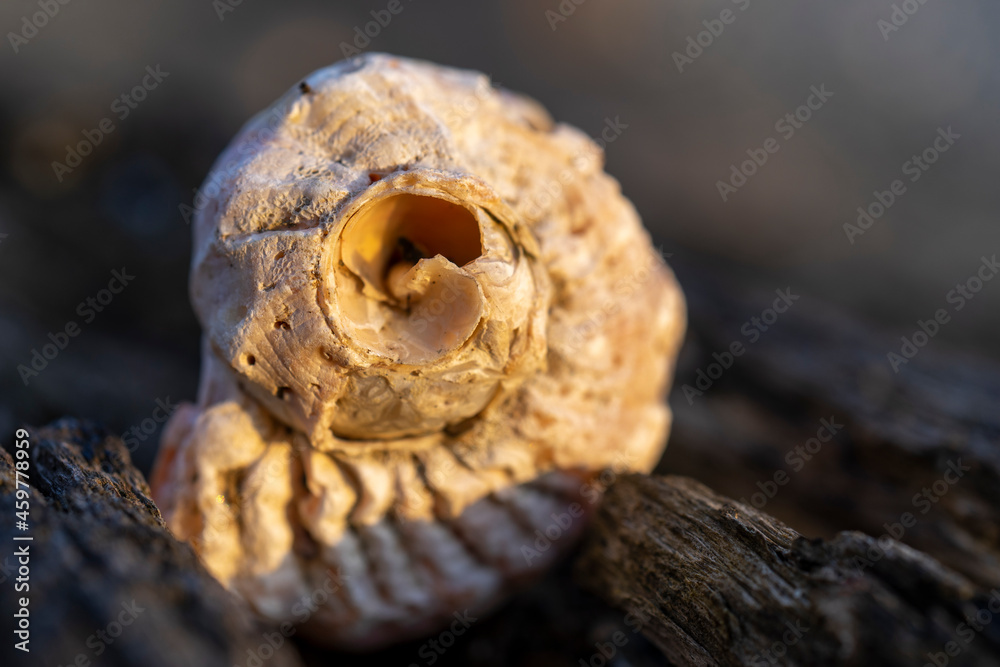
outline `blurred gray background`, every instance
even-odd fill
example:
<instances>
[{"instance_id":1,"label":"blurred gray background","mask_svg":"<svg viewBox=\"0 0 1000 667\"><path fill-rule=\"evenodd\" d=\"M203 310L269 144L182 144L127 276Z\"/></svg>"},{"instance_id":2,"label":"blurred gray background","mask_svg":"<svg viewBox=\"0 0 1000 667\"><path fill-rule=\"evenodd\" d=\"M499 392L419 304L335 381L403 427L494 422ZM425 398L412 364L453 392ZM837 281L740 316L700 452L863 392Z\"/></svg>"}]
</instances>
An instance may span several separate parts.
<instances>
[{"instance_id":1,"label":"blurred gray background","mask_svg":"<svg viewBox=\"0 0 1000 667\"><path fill-rule=\"evenodd\" d=\"M399 0L402 10L374 32L364 50L390 52L489 73L498 84L537 97L555 117L597 137L610 121L623 129L607 147L607 170L619 180L663 250L762 285L821 297L903 336L943 307L949 291L975 274L982 257L1000 253L1000 134L999 5L985 0L895 2L896 31L891 0L824 2L589 0L481 2ZM0 48L0 143L4 147L0 193L0 353L0 432L67 414L100 419L119 432L139 426L136 459L148 468L160 425L156 402L193 398L197 384L198 328L186 300L189 233L178 207L190 204L213 160L242 123L310 71L337 61L389 0L369 2L70 2L42 21L39 2L6 0L0 7L5 42ZM985 286L932 341L1000 359L1000 284L1000 279ZM16 368L73 320L82 330L26 387ZM843 228L898 178L907 191L852 245ZM716 185L771 136L781 148L724 202ZM137 278L87 324L76 305L99 292L122 266ZM941 127L961 136L915 183L902 173L904 163L932 146ZM115 129L59 181L52 166L107 117ZM806 102L813 86L834 93L788 138L774 124ZM156 66L168 74L121 120L114 104ZM679 72L678 55L695 56Z\"/></svg>"}]
</instances>

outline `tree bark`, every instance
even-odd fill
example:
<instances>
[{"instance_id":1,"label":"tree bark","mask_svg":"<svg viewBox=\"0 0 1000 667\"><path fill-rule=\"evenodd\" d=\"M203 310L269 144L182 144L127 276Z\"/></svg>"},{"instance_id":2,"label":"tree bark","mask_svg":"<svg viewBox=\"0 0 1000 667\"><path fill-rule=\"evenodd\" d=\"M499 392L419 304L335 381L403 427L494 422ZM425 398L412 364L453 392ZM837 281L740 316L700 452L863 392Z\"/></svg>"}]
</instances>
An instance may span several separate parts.
<instances>
[{"instance_id":1,"label":"tree bark","mask_svg":"<svg viewBox=\"0 0 1000 667\"><path fill-rule=\"evenodd\" d=\"M929 557L888 538L877 540L859 533L843 533L830 541L805 539L773 517L714 493L699 483L687 478L628 476L611 486L578 565L579 578L590 588L643 621L643 631L678 665L920 665L937 660L939 665L1000 665L1000 591L988 592ZM977 631L974 626L976 610L985 610Z\"/></svg>"}]
</instances>

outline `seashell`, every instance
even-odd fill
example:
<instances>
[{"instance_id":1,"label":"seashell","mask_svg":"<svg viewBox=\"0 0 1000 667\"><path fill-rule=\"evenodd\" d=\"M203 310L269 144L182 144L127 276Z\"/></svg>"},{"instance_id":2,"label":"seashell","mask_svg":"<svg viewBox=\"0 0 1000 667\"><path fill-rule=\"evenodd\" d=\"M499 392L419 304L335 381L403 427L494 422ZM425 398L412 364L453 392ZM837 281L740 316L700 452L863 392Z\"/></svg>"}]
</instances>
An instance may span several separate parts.
<instances>
[{"instance_id":1,"label":"seashell","mask_svg":"<svg viewBox=\"0 0 1000 667\"><path fill-rule=\"evenodd\" d=\"M486 76L385 55L367 55L318 70L246 125L222 155L202 188L195 220L190 292L203 332L203 365L198 400L177 410L165 430L153 476L154 494L173 533L192 543L211 572L268 619L301 623L301 633L325 644L365 649L439 630L465 609L485 612L518 583L530 580L570 547L609 477L625 470L649 472L662 452L671 416L664 399L686 323L682 293L616 182L603 172L601 151L582 131L552 122L537 102L493 88Z\"/></svg>"}]
</instances>

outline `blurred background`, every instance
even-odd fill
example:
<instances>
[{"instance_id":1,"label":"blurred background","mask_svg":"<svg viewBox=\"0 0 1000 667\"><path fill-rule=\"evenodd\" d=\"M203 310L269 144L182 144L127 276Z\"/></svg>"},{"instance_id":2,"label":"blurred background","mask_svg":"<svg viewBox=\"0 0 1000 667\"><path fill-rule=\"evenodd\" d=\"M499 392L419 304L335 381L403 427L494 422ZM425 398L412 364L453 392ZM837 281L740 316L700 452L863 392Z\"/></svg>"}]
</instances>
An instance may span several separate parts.
<instances>
[{"instance_id":1,"label":"blurred background","mask_svg":"<svg viewBox=\"0 0 1000 667\"><path fill-rule=\"evenodd\" d=\"M358 51L384 51L489 73L497 84L535 96L559 120L606 139L607 170L618 179L663 251L760 285L820 297L901 336L948 304L947 293L976 274L983 258L1000 252L1000 134L997 124L1000 107L1000 5L984 0L937 2L857 0L771 4L756 0L682 2L639 0L517 0L494 2L399 0L401 10L381 26L389 0L349 3L237 0L192 3L5 1L0 8L4 37L0 75L0 336L0 432L67 414L101 420L118 432L132 432L140 468L150 467L165 405L195 397L200 334L186 297L190 230L182 214L217 155L244 121L310 72ZM1000 359L1000 280L985 285L932 342ZM844 230L898 178L906 189L862 235ZM37 375L23 376L36 349L67 342ZM122 268L134 277L118 295L102 291ZM744 164L770 140L772 151L763 165ZM933 143L948 127L957 136L943 153ZM58 335L71 322L81 330L67 341Z\"/></svg>"}]
</instances>

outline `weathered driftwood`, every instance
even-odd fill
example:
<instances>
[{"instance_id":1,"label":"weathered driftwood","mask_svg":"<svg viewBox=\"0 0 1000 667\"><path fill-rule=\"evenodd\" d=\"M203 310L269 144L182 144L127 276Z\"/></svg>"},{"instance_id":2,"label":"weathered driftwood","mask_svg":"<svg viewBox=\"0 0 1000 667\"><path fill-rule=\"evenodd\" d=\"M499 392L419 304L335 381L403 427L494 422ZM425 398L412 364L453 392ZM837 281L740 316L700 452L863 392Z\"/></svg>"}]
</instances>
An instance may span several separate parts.
<instances>
[{"instance_id":1,"label":"weathered driftwood","mask_svg":"<svg viewBox=\"0 0 1000 667\"><path fill-rule=\"evenodd\" d=\"M9 634L0 647L0 665L86 665L142 667L248 665L290 667L300 664L289 644L295 642L307 665L474 665L540 664L577 667L579 660L599 662L608 645L636 667L652 667L663 663L658 650L626 623L625 614L574 586L567 567L558 568L537 585L516 595L505 607L489 617L481 616L459 634L446 631L372 655L348 655L323 651L300 643L297 630L273 657L268 645L279 641L275 628L257 628L244 607L207 574L188 545L178 542L166 530L140 473L132 466L121 440L90 424L67 420L31 432L30 530L16 531L13 460L0 448L0 543L7 545L0 554L0 595L5 615L16 610L17 559L11 556L14 535L30 535L30 655L15 650ZM630 637L626 646L613 645L616 631ZM112 626L127 610L127 626ZM9 614L4 631L12 630Z\"/></svg>"},{"instance_id":2,"label":"weathered driftwood","mask_svg":"<svg viewBox=\"0 0 1000 667\"><path fill-rule=\"evenodd\" d=\"M29 506L28 531L18 530L15 521L16 484L13 458L0 448L0 538L4 582L2 588L4 640L0 646L0 665L63 665L215 667L247 663L251 652L268 655L266 630L256 627L245 609L206 572L189 546L179 542L167 531L141 474L133 467L122 441L97 428L70 419L30 432ZM22 596L29 596L30 654L14 648L12 616ZM274 667L290 667L300 664L289 641L277 642L282 646L266 663ZM27 545L29 579L19 582L20 557L11 554ZM15 591L14 583L27 583L31 590ZM32 541L13 541L14 536L32 536ZM18 449L8 443L10 453Z\"/></svg>"},{"instance_id":3,"label":"weathered driftwood","mask_svg":"<svg viewBox=\"0 0 1000 667\"><path fill-rule=\"evenodd\" d=\"M690 302L692 334L678 375L673 436L661 469L692 475L730 496L754 502L807 535L833 536L841 529L860 529L877 536L888 530L947 565L951 571L902 546L852 533L827 542L807 542L769 516L723 500L694 483L631 479L614 486L582 563L585 581L622 611L574 588L563 569L456 637L430 637L371 656L344 656L300 646L308 664L484 664L600 665L611 652L637 666L662 662L645 639L634 631L638 622L676 664L844 664L878 662L885 664L995 664L1000 624L993 618L965 644L971 624L958 631L964 615L989 607L988 591L999 583L1000 441L1000 374L982 364L924 349L896 376L884 356L899 339L882 338L844 316L799 300L690 405L682 388L734 341L748 342L739 329L775 299L748 296L681 265L679 272ZM122 445L96 429L67 422L33 435L32 489L32 654L26 662L7 641L0 650L0 664L71 664L79 653L96 665L248 664L248 650L258 650L263 632L203 570L188 547L175 541L166 531ZM0 450L0 541L10 546L14 512L11 460ZM144 610L98 657L90 637L105 628L133 597ZM817 435L823 418L844 426L797 470L784 457ZM913 497L943 478L951 462L964 473L923 512ZM10 547L0 553L0 577L16 578ZM0 588L4 609L13 609L16 596L8 580ZM786 624L798 619L811 627L800 639ZM279 654L264 664L292 664L293 657ZM946 654L949 640L961 649L957 657Z\"/></svg>"},{"instance_id":4,"label":"weathered driftwood","mask_svg":"<svg viewBox=\"0 0 1000 667\"><path fill-rule=\"evenodd\" d=\"M775 300L775 293L749 293L681 263L678 269L690 306L690 333L672 399L676 419L670 445L658 471L693 476L721 493L743 500L785 521L807 536L830 536L842 530L859 530L874 536L890 534L932 556L984 586L1000 585L1000 369L993 363L948 351L941 341L933 339L895 373L886 354L900 351L901 338L876 331L831 308L800 297L753 341L740 330ZM698 389L699 371L707 372L737 340L745 349L701 395L685 393L684 385ZM839 425L831 440L820 442L831 435L822 420Z\"/></svg>"},{"instance_id":5,"label":"weathered driftwood","mask_svg":"<svg viewBox=\"0 0 1000 667\"><path fill-rule=\"evenodd\" d=\"M989 592L923 554L887 538L879 540L855 532L839 534L833 541L807 540L772 517L724 497L688 478L627 476L612 486L599 512L585 552L578 563L580 577L591 588L644 621L643 630L674 663L684 665L925 665L1000 665L1000 590Z\"/></svg>"}]
</instances>

